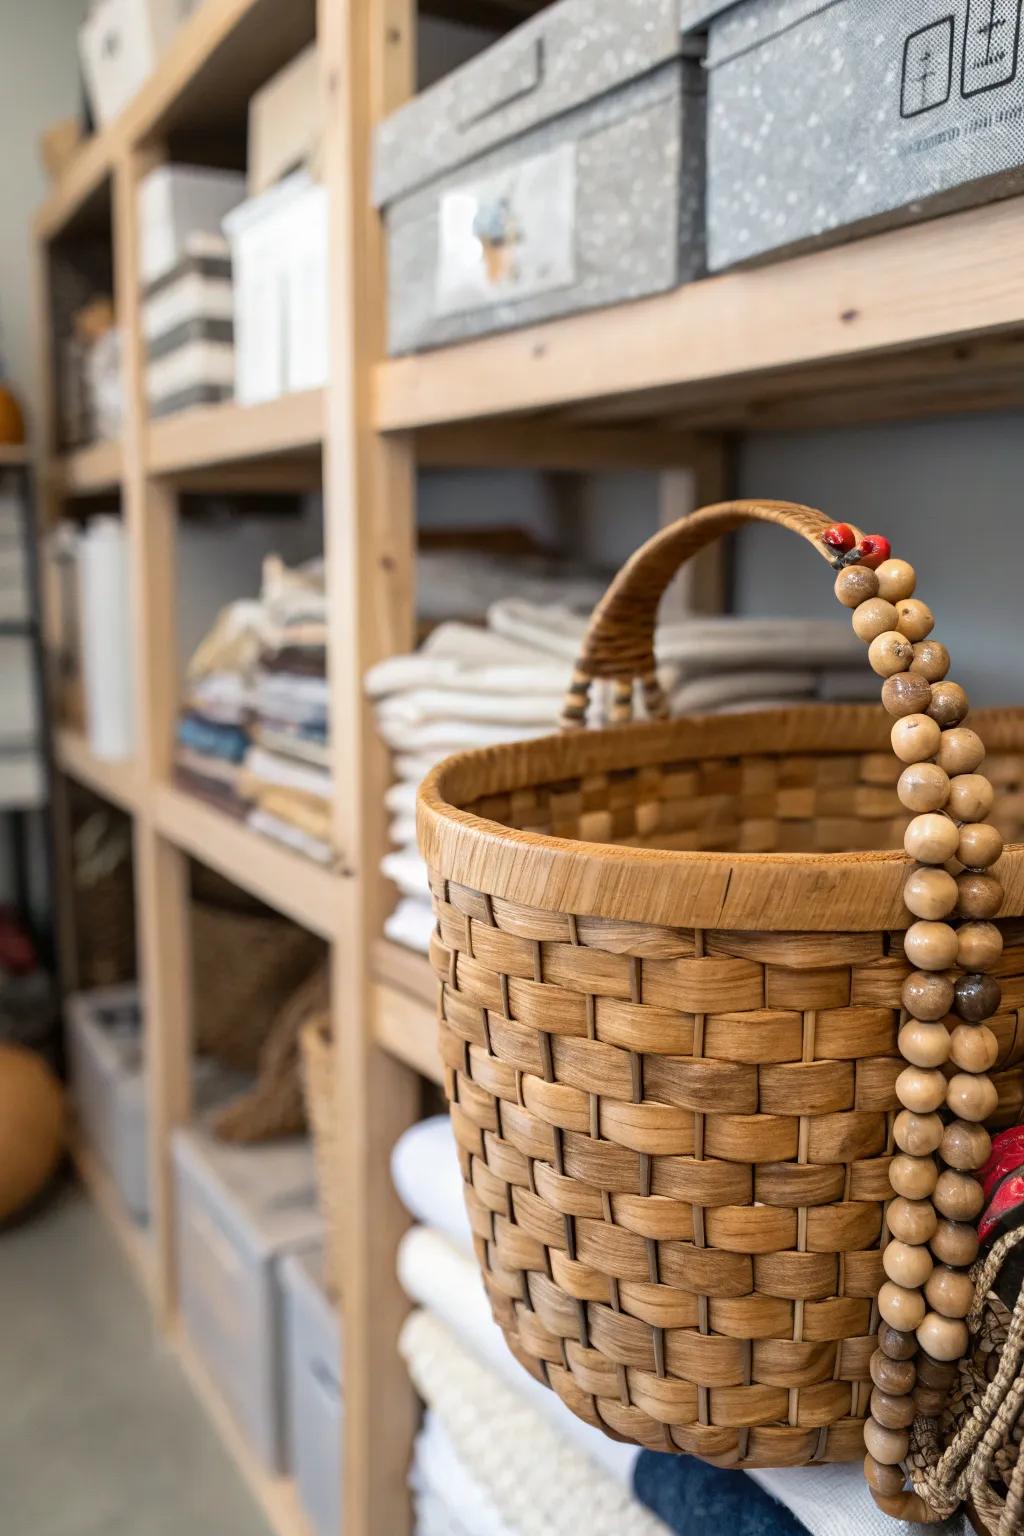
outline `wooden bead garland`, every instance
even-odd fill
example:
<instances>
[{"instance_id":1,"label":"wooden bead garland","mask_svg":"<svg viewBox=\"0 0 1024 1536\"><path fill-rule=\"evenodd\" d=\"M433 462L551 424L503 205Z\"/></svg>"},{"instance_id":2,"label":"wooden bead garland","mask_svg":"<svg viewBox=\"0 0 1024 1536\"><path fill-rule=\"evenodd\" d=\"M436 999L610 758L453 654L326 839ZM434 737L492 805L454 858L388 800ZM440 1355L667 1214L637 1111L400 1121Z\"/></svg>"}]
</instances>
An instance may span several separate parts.
<instances>
[{"instance_id":1,"label":"wooden bead garland","mask_svg":"<svg viewBox=\"0 0 1024 1536\"><path fill-rule=\"evenodd\" d=\"M889 558L870 571L851 563L840 569L835 594L852 612L853 631L867 644L870 666L884 680L881 699L892 720L892 749L904 767L897 796L913 817L905 833L905 850L917 865L908 875L904 895L911 921L904 937L904 953L914 970L903 985L899 1050L906 1064L894 1085L902 1109L894 1121L889 1179L895 1196L887 1210L888 1241L881 1258L886 1278L878 1293L879 1334L870 1369L873 1387L865 1430L865 1478L880 1509L905 1520L932 1518L922 1499L905 1489L902 1469L914 1416L940 1414L969 1339L965 1321L975 1294L968 1271L979 1250L975 1220L985 1201L977 1174L992 1150L983 1122L995 1111L999 1093L988 1075L998 1057L998 1039L985 1022L1000 1008L1001 988L991 972L1002 954L1003 938L993 922L1003 903L1003 887L990 871L1004 848L998 830L986 821L995 799L990 781L978 771L986 753L979 737L965 722L970 704L962 687L948 680L949 652L931 636L935 618L915 594L916 574L907 562Z\"/></svg>"}]
</instances>

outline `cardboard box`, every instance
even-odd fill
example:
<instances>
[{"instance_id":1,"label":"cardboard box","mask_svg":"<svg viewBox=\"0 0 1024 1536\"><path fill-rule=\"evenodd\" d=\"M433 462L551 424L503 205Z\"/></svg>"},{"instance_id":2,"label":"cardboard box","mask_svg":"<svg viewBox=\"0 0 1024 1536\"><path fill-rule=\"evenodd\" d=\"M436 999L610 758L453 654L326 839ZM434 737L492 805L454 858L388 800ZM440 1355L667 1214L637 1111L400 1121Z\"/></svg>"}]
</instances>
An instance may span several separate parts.
<instances>
[{"instance_id":1,"label":"cardboard box","mask_svg":"<svg viewBox=\"0 0 1024 1536\"><path fill-rule=\"evenodd\" d=\"M248 131L248 192L250 197L258 196L296 169L315 169L319 156L323 127L318 51L314 42L254 95L250 101Z\"/></svg>"},{"instance_id":2,"label":"cardboard box","mask_svg":"<svg viewBox=\"0 0 1024 1536\"><path fill-rule=\"evenodd\" d=\"M98 125L104 126L116 118L143 84L180 25L198 6L201 0L94 0L89 15L79 31L79 54L92 114Z\"/></svg>"}]
</instances>

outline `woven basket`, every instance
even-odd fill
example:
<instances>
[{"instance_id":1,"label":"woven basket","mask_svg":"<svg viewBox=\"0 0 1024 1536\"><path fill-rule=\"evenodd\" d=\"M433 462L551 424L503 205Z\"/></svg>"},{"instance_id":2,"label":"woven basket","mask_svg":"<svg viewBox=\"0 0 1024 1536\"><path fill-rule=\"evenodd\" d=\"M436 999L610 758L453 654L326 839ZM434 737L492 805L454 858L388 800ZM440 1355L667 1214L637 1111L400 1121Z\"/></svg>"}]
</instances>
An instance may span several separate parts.
<instances>
[{"instance_id":1,"label":"woven basket","mask_svg":"<svg viewBox=\"0 0 1024 1536\"><path fill-rule=\"evenodd\" d=\"M301 1033L302 1066L307 1117L313 1137L321 1212L325 1221L326 1273L328 1289L333 1296L340 1295L342 1215L340 1201L342 1197L337 1176L340 1154L335 1089L334 1051L329 1016L325 1013L306 1024Z\"/></svg>"},{"instance_id":2,"label":"woven basket","mask_svg":"<svg viewBox=\"0 0 1024 1536\"><path fill-rule=\"evenodd\" d=\"M431 959L440 980L441 1051L476 1247L494 1312L517 1359L589 1423L644 1446L744 1467L852 1460L863 1456L892 1142L902 981L910 969L902 954L905 815L894 792L899 771L881 708L827 707L614 726L461 755L435 769L420 790L418 822L438 919ZM734 504L704 511L662 533L632 559L596 612L568 702L571 721L580 720L591 679L614 679L617 719L627 721L637 678L653 713L661 709L652 648L657 601L680 564L714 538L756 518L785 525L819 547L827 519L789 504ZM1023 1104L1024 926L1004 920L1003 1011L989 1022L999 1037L1000 1116L1011 1121ZM1017 836L1024 776L1024 715L1000 711L974 720L990 747L986 770L1003 794L1004 831ZM1008 848L1000 864L1005 920L1024 914L1024 849Z\"/></svg>"}]
</instances>

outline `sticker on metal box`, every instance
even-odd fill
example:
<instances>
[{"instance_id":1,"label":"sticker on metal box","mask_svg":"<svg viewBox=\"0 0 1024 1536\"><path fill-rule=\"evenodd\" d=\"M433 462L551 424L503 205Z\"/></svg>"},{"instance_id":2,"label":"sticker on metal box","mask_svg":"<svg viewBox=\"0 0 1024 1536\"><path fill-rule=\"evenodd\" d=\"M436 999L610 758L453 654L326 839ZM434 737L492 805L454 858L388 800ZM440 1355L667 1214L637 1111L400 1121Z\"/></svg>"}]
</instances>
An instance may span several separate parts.
<instances>
[{"instance_id":1,"label":"sticker on metal box","mask_svg":"<svg viewBox=\"0 0 1024 1536\"><path fill-rule=\"evenodd\" d=\"M437 315L449 315L522 298L569 285L575 281L576 147L567 143L495 174L452 188L441 197L439 212L439 243L435 307Z\"/></svg>"}]
</instances>

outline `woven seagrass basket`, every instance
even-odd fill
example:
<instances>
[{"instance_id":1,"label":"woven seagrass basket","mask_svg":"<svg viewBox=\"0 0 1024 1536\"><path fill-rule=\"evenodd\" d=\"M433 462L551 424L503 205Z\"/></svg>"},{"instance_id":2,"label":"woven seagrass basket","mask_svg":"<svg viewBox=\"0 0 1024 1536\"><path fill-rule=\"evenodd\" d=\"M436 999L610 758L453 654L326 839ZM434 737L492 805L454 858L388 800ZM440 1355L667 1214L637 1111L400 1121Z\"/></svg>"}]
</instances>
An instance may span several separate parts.
<instances>
[{"instance_id":1,"label":"woven seagrass basket","mask_svg":"<svg viewBox=\"0 0 1024 1536\"><path fill-rule=\"evenodd\" d=\"M760 714L628 723L635 684L642 685L649 715L663 713L652 654L656 605L679 565L709 541L755 518L787 526L820 549L827 518L788 504L733 503L699 513L654 538L619 575L594 617L567 706L567 724L579 726L591 680L614 680L615 725L456 756L431 773L420 791L418 823L438 920L431 957L440 982L441 1051L476 1247L494 1312L516 1357L587 1422L642 1445L744 1467L850 1460L863 1456L893 1138L902 983L911 968L903 956L906 815L895 794L899 770L881 707L806 707ZM1018 1118L1024 1098L1024 848L1008 847L997 869L1005 890L996 1067L1002 1123ZM1009 841L1018 838L1024 781L1024 715L1002 711L971 717L990 749L985 769L1001 794L993 816Z\"/></svg>"}]
</instances>

